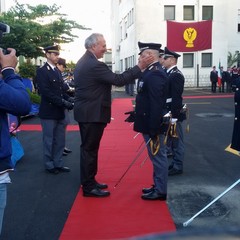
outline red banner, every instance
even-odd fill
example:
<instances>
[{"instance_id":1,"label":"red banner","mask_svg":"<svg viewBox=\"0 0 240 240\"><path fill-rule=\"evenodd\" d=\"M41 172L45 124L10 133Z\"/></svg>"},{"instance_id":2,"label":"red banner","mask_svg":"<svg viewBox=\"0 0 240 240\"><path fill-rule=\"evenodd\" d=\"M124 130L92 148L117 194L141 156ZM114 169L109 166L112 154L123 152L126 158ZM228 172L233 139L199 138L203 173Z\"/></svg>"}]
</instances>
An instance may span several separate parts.
<instances>
[{"instance_id":1,"label":"red banner","mask_svg":"<svg viewBox=\"0 0 240 240\"><path fill-rule=\"evenodd\" d=\"M212 20L209 20L205 21L196 22L188 23L183 23L171 21L167 21L167 46L170 50L174 51L185 52L191 52L203 50L212 48Z\"/></svg>"}]
</instances>

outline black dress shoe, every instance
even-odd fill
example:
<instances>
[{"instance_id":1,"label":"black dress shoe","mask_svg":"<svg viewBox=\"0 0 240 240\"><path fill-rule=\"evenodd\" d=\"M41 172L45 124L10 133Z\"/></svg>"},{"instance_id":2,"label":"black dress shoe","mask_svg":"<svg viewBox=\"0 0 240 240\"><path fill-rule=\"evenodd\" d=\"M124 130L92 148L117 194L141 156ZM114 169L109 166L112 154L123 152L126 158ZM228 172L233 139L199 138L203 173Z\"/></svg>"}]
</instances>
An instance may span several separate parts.
<instances>
[{"instance_id":1,"label":"black dress shoe","mask_svg":"<svg viewBox=\"0 0 240 240\"><path fill-rule=\"evenodd\" d=\"M100 189L104 189L108 188L108 185L104 183L96 183L96 187Z\"/></svg>"},{"instance_id":2,"label":"black dress shoe","mask_svg":"<svg viewBox=\"0 0 240 240\"><path fill-rule=\"evenodd\" d=\"M108 191L104 191L98 188L95 188L90 191L83 191L83 196L88 197L106 197L110 195L110 192Z\"/></svg>"},{"instance_id":3,"label":"black dress shoe","mask_svg":"<svg viewBox=\"0 0 240 240\"><path fill-rule=\"evenodd\" d=\"M174 168L171 168L168 172L168 176L178 175L183 173L183 171L181 170L179 170L173 167Z\"/></svg>"},{"instance_id":4,"label":"black dress shoe","mask_svg":"<svg viewBox=\"0 0 240 240\"><path fill-rule=\"evenodd\" d=\"M65 152L64 151L62 155L65 156L67 156L69 154Z\"/></svg>"},{"instance_id":5,"label":"black dress shoe","mask_svg":"<svg viewBox=\"0 0 240 240\"><path fill-rule=\"evenodd\" d=\"M46 169L47 172L53 174L58 174L59 172L60 171L56 168L52 168L50 169Z\"/></svg>"},{"instance_id":6,"label":"black dress shoe","mask_svg":"<svg viewBox=\"0 0 240 240\"><path fill-rule=\"evenodd\" d=\"M66 152L67 154L72 152L73 151L68 148L66 146L64 149L65 154Z\"/></svg>"},{"instance_id":7,"label":"black dress shoe","mask_svg":"<svg viewBox=\"0 0 240 240\"><path fill-rule=\"evenodd\" d=\"M153 185L149 188L144 188L142 189L142 193L146 194L151 192L154 191L155 185Z\"/></svg>"},{"instance_id":8,"label":"black dress shoe","mask_svg":"<svg viewBox=\"0 0 240 240\"><path fill-rule=\"evenodd\" d=\"M56 168L59 172L70 172L70 168L66 167L60 167Z\"/></svg>"},{"instance_id":9,"label":"black dress shoe","mask_svg":"<svg viewBox=\"0 0 240 240\"><path fill-rule=\"evenodd\" d=\"M157 192L155 190L149 193L145 194L144 194L141 196L143 200L158 200L165 201L167 199L167 195L165 194L161 194Z\"/></svg>"}]
</instances>

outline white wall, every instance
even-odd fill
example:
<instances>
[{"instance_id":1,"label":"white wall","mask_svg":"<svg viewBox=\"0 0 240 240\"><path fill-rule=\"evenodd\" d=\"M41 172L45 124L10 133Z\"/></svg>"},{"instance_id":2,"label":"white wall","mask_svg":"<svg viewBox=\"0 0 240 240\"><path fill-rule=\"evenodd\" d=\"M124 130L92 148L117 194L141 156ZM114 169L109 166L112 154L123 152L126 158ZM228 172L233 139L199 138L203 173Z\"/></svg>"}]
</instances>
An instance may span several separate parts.
<instances>
[{"instance_id":1,"label":"white wall","mask_svg":"<svg viewBox=\"0 0 240 240\"><path fill-rule=\"evenodd\" d=\"M114 33L115 41L112 46L118 42L122 48L116 54L113 46L113 53L114 59L113 70L119 71L120 69L118 64L120 60L132 54L135 54L136 63L138 56L138 41L149 42L157 42L162 44L163 48L166 46L167 36L166 21L164 21L164 5L176 5L176 21L179 22L183 21L183 5L195 5L195 21L202 21L202 6L204 5L208 6L212 4L213 8L212 45L212 49L194 53L195 61L193 68L183 68L182 58L179 58L178 66L184 74L186 79L186 86L192 87L196 86L197 72L196 67L199 63L199 70L200 86L210 85L209 76L212 67L206 68L201 68L201 52L208 52L213 54L213 65L219 66L219 59L226 70L227 64L227 58L229 50L233 55L237 49L240 51L240 34L237 30L238 16L238 9L240 9L240 1L238 0L225 1L221 0L147 0L122 0L120 5L118 0L112 0L112 8L114 13L112 23ZM127 31L127 38L122 41L119 38L119 24L127 13L134 6L135 22Z\"/></svg>"}]
</instances>

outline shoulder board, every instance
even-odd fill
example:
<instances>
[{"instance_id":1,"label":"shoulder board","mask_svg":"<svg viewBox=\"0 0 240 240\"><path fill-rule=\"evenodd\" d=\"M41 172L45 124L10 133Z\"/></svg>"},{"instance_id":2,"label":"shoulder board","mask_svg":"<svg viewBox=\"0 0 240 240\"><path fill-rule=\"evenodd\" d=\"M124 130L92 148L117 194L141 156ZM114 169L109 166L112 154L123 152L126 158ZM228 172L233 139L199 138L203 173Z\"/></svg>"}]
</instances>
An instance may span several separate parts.
<instances>
[{"instance_id":1,"label":"shoulder board","mask_svg":"<svg viewBox=\"0 0 240 240\"><path fill-rule=\"evenodd\" d=\"M153 65L149 67L148 70L150 71L159 70L159 67L157 65Z\"/></svg>"},{"instance_id":2,"label":"shoulder board","mask_svg":"<svg viewBox=\"0 0 240 240\"><path fill-rule=\"evenodd\" d=\"M183 75L181 71L177 68L172 70L171 69L170 74L174 73L178 73L182 75Z\"/></svg>"}]
</instances>

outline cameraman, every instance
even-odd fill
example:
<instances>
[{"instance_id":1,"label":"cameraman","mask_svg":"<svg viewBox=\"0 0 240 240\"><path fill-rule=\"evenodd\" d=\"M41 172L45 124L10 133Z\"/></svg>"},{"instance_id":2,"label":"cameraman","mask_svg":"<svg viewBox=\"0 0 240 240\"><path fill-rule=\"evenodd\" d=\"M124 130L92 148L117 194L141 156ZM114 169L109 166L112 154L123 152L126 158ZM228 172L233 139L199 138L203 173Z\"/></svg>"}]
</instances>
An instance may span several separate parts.
<instances>
[{"instance_id":1,"label":"cameraman","mask_svg":"<svg viewBox=\"0 0 240 240\"><path fill-rule=\"evenodd\" d=\"M25 87L20 76L14 73L17 62L16 52L15 49L7 48L8 54L4 54L2 49L0 49L0 58L1 72L2 78L0 78L0 233L1 235L2 224L5 206L6 206L7 194L7 184L11 182L9 175L9 171L13 171L13 166L11 160L11 156L12 152L7 113L17 116L21 115L25 115L29 113L31 109L31 104L28 92L27 92Z\"/></svg>"}]
</instances>

